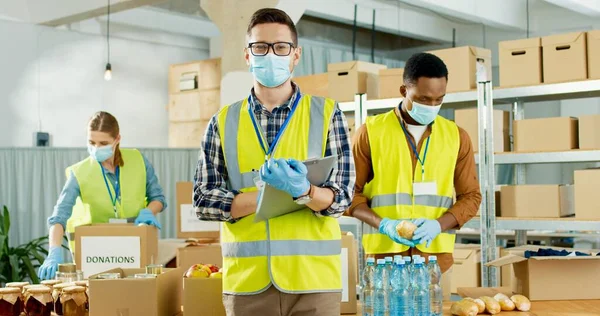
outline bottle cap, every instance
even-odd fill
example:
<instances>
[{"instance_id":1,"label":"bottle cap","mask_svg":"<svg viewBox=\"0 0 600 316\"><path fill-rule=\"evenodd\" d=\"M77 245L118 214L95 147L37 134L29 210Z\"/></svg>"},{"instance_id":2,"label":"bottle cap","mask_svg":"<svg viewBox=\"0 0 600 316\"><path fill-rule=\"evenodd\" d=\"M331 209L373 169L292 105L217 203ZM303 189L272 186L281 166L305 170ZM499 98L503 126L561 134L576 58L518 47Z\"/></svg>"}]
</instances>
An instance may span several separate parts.
<instances>
[{"instance_id":1,"label":"bottle cap","mask_svg":"<svg viewBox=\"0 0 600 316\"><path fill-rule=\"evenodd\" d=\"M404 261L411 262L411 257L409 256L405 256L403 257Z\"/></svg>"},{"instance_id":2,"label":"bottle cap","mask_svg":"<svg viewBox=\"0 0 600 316\"><path fill-rule=\"evenodd\" d=\"M366 260L367 263L375 263L375 258L373 257L368 257Z\"/></svg>"},{"instance_id":3,"label":"bottle cap","mask_svg":"<svg viewBox=\"0 0 600 316\"><path fill-rule=\"evenodd\" d=\"M378 265L385 265L385 259L378 259L377 262Z\"/></svg>"},{"instance_id":4,"label":"bottle cap","mask_svg":"<svg viewBox=\"0 0 600 316\"><path fill-rule=\"evenodd\" d=\"M398 255L396 255L393 257L395 262L396 259L402 259L402 256Z\"/></svg>"},{"instance_id":5,"label":"bottle cap","mask_svg":"<svg viewBox=\"0 0 600 316\"><path fill-rule=\"evenodd\" d=\"M428 257L428 260L431 262L437 262L437 257L438 256L432 255Z\"/></svg>"},{"instance_id":6,"label":"bottle cap","mask_svg":"<svg viewBox=\"0 0 600 316\"><path fill-rule=\"evenodd\" d=\"M415 260L416 259L422 257L419 255L412 255L412 258L414 262Z\"/></svg>"},{"instance_id":7,"label":"bottle cap","mask_svg":"<svg viewBox=\"0 0 600 316\"><path fill-rule=\"evenodd\" d=\"M387 256L386 258L385 256L385 260L386 264L388 262L391 262L389 263L393 262L393 257L389 256Z\"/></svg>"},{"instance_id":8,"label":"bottle cap","mask_svg":"<svg viewBox=\"0 0 600 316\"><path fill-rule=\"evenodd\" d=\"M401 257L397 256L398 257L394 258L394 263L397 265L404 265L405 263L403 259Z\"/></svg>"}]
</instances>

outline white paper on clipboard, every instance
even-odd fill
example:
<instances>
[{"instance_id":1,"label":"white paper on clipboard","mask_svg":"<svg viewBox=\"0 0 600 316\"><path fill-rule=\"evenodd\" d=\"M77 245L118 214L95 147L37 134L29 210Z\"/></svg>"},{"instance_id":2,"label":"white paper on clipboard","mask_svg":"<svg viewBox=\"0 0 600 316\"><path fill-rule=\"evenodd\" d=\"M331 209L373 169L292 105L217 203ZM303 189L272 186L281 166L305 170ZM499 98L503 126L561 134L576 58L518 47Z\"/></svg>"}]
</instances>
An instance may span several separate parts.
<instances>
[{"instance_id":1,"label":"white paper on clipboard","mask_svg":"<svg viewBox=\"0 0 600 316\"><path fill-rule=\"evenodd\" d=\"M296 204L293 199L294 198L287 193L268 185L261 187L262 194L257 206L256 216L254 221L258 222L300 210L306 208L306 206ZM329 156L324 158L310 159L302 162L306 165L308 171L307 178L311 184L318 186L322 185L329 177L336 166L337 156Z\"/></svg>"}]
</instances>

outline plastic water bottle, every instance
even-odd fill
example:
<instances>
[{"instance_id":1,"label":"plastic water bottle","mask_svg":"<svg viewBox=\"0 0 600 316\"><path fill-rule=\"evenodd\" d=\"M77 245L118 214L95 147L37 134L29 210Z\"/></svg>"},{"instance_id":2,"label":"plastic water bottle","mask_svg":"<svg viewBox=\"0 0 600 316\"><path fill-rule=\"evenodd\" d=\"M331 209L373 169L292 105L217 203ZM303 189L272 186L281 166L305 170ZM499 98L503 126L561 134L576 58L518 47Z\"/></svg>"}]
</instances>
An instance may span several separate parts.
<instances>
[{"instance_id":1,"label":"plastic water bottle","mask_svg":"<svg viewBox=\"0 0 600 316\"><path fill-rule=\"evenodd\" d=\"M391 287L390 306L390 316L411 316L412 302L412 296L410 284L410 278L408 272L408 268L403 258L399 257L394 260L395 265L390 280Z\"/></svg>"},{"instance_id":2,"label":"plastic water bottle","mask_svg":"<svg viewBox=\"0 0 600 316\"><path fill-rule=\"evenodd\" d=\"M429 290L430 280L429 273L424 264L424 258L418 258L414 266L414 272L413 277L414 281L413 294L413 304L414 316L430 316L430 299Z\"/></svg>"},{"instance_id":3,"label":"plastic water bottle","mask_svg":"<svg viewBox=\"0 0 600 316\"><path fill-rule=\"evenodd\" d=\"M362 316L373 316L373 306L374 292L375 270L375 260L372 256L366 259L366 265L363 271L362 278L362 295L363 305L362 309L363 311Z\"/></svg>"},{"instance_id":4,"label":"plastic water bottle","mask_svg":"<svg viewBox=\"0 0 600 316\"><path fill-rule=\"evenodd\" d=\"M385 259L377 259L377 265L375 271L374 295L373 316L388 316L389 301L387 300L390 286L388 274L388 268L387 270Z\"/></svg>"},{"instance_id":5,"label":"plastic water bottle","mask_svg":"<svg viewBox=\"0 0 600 316\"><path fill-rule=\"evenodd\" d=\"M430 310L431 316L441 316L443 312L443 293L441 285L441 279L442 275L441 270L437 262L437 256L429 256L428 270L430 277Z\"/></svg>"},{"instance_id":6,"label":"plastic water bottle","mask_svg":"<svg viewBox=\"0 0 600 316\"><path fill-rule=\"evenodd\" d=\"M402 256L398 255L394 255L393 259L394 265L396 264L397 260L398 259L402 260Z\"/></svg>"},{"instance_id":7,"label":"plastic water bottle","mask_svg":"<svg viewBox=\"0 0 600 316\"><path fill-rule=\"evenodd\" d=\"M388 278L390 278L392 273L393 267L393 257L389 256L385 257L385 263L387 270Z\"/></svg>"}]
</instances>

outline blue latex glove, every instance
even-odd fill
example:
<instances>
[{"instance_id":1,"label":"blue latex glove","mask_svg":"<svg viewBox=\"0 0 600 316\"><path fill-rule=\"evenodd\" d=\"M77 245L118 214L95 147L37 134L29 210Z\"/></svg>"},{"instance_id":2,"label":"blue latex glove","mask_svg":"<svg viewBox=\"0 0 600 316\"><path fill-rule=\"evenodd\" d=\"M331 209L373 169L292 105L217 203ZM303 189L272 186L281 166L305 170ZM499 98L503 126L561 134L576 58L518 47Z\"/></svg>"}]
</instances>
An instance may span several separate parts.
<instances>
[{"instance_id":1,"label":"blue latex glove","mask_svg":"<svg viewBox=\"0 0 600 316\"><path fill-rule=\"evenodd\" d=\"M62 249L59 245L54 247L50 247L47 258L39 268L38 272L38 276L41 280L45 280L54 279L58 268L58 265L63 263L63 256Z\"/></svg>"},{"instance_id":2,"label":"blue latex glove","mask_svg":"<svg viewBox=\"0 0 600 316\"><path fill-rule=\"evenodd\" d=\"M152 211L146 208L143 208L139 213L134 223L136 225L143 224L152 225L160 229L162 228L158 220L154 215Z\"/></svg>"},{"instance_id":3,"label":"blue latex glove","mask_svg":"<svg viewBox=\"0 0 600 316\"><path fill-rule=\"evenodd\" d=\"M294 159L270 159L261 167L260 172L261 179L266 183L279 190L286 192L295 198L303 195L309 190L310 184L307 178L307 167L301 162Z\"/></svg>"},{"instance_id":4,"label":"blue latex glove","mask_svg":"<svg viewBox=\"0 0 600 316\"><path fill-rule=\"evenodd\" d=\"M383 218L380 224L379 228L379 232L386 235L395 242L401 244L411 247L415 247L415 243L413 241L400 237L395 227L403 220L394 220L387 218Z\"/></svg>"},{"instance_id":5,"label":"blue latex glove","mask_svg":"<svg viewBox=\"0 0 600 316\"><path fill-rule=\"evenodd\" d=\"M421 244L427 242L426 247L430 246L432 240L436 238L441 232L441 226L437 220L425 219L417 219L412 222L419 227L414 232L413 240L417 244Z\"/></svg>"}]
</instances>

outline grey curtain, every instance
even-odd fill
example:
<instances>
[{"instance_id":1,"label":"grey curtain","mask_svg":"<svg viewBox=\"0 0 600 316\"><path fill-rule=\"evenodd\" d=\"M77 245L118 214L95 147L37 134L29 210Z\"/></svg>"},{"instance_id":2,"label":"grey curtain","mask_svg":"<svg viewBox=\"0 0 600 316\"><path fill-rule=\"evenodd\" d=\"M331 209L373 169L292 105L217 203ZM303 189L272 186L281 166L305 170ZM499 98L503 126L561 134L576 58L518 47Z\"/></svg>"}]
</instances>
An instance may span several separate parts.
<instances>
[{"instance_id":1,"label":"grey curtain","mask_svg":"<svg viewBox=\"0 0 600 316\"><path fill-rule=\"evenodd\" d=\"M6 205L10 211L11 219L11 246L23 243L48 233L46 221L51 214L59 194L66 180L65 168L81 160L87 156L87 151L83 148L0 148L0 206ZM176 197L175 186L178 181L192 181L199 151L198 149L157 149L139 149L153 165L160 183L165 191L168 207L159 217L162 227L160 234L162 238L174 238L176 234Z\"/></svg>"}]
</instances>

